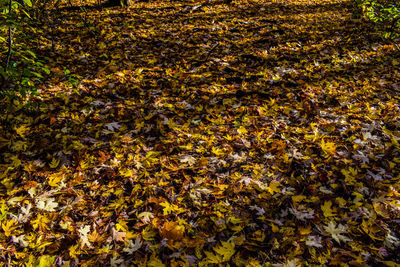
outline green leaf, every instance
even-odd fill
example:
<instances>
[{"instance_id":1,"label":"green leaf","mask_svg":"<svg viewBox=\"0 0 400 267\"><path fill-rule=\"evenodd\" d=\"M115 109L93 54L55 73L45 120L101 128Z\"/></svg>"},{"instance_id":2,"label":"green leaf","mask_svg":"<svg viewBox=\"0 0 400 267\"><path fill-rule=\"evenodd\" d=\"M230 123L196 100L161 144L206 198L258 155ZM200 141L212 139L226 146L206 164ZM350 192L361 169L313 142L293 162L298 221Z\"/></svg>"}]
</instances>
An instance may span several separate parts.
<instances>
[{"instance_id":1,"label":"green leaf","mask_svg":"<svg viewBox=\"0 0 400 267\"><path fill-rule=\"evenodd\" d=\"M46 74L50 74L50 70L47 68L43 67L42 69Z\"/></svg>"},{"instance_id":2,"label":"green leaf","mask_svg":"<svg viewBox=\"0 0 400 267\"><path fill-rule=\"evenodd\" d=\"M31 0L23 0L23 2L24 2L26 6L31 7L32 7L32 3Z\"/></svg>"},{"instance_id":3,"label":"green leaf","mask_svg":"<svg viewBox=\"0 0 400 267\"><path fill-rule=\"evenodd\" d=\"M31 71L31 73L35 75L35 76L41 78L45 78L39 73Z\"/></svg>"},{"instance_id":4,"label":"green leaf","mask_svg":"<svg viewBox=\"0 0 400 267\"><path fill-rule=\"evenodd\" d=\"M25 51L33 57L36 58L36 57L35 53L29 50L27 50Z\"/></svg>"}]
</instances>

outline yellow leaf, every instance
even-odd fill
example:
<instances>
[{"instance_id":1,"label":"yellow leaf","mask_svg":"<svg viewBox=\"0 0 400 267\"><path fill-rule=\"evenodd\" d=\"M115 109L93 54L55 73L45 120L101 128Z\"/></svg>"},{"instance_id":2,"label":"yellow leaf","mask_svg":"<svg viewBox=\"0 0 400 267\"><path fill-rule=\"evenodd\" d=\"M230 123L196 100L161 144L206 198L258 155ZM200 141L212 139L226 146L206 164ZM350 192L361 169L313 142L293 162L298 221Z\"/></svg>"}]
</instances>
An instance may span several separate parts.
<instances>
[{"instance_id":1,"label":"yellow leaf","mask_svg":"<svg viewBox=\"0 0 400 267\"><path fill-rule=\"evenodd\" d=\"M49 179L48 184L53 187L58 187L60 182L64 179L64 178L63 174L57 173L51 175L47 178Z\"/></svg>"},{"instance_id":2,"label":"yellow leaf","mask_svg":"<svg viewBox=\"0 0 400 267\"><path fill-rule=\"evenodd\" d=\"M296 203L299 202L300 202L308 197L304 196L305 195L294 195L296 196L292 196L292 201Z\"/></svg>"},{"instance_id":3,"label":"yellow leaf","mask_svg":"<svg viewBox=\"0 0 400 267\"><path fill-rule=\"evenodd\" d=\"M276 225L272 223L271 226L271 228L274 233L278 233L279 231L279 227Z\"/></svg>"},{"instance_id":4,"label":"yellow leaf","mask_svg":"<svg viewBox=\"0 0 400 267\"><path fill-rule=\"evenodd\" d=\"M167 202L164 202L159 204L164 207L163 212L164 215L166 215L170 214L174 212L174 209L172 205Z\"/></svg>"},{"instance_id":5,"label":"yellow leaf","mask_svg":"<svg viewBox=\"0 0 400 267\"><path fill-rule=\"evenodd\" d=\"M46 248L45 247L50 245L54 243L51 241L47 241L49 242L39 243L41 244L36 247L38 249Z\"/></svg>"},{"instance_id":6,"label":"yellow leaf","mask_svg":"<svg viewBox=\"0 0 400 267\"><path fill-rule=\"evenodd\" d=\"M70 257L76 259L79 254L80 254L78 250L78 244L75 245L70 247L69 249L69 253Z\"/></svg>"},{"instance_id":7,"label":"yellow leaf","mask_svg":"<svg viewBox=\"0 0 400 267\"><path fill-rule=\"evenodd\" d=\"M4 233L7 237L12 235L13 229L14 231L17 227L17 222L13 219L10 220L2 223L2 228L4 232Z\"/></svg>"},{"instance_id":8,"label":"yellow leaf","mask_svg":"<svg viewBox=\"0 0 400 267\"><path fill-rule=\"evenodd\" d=\"M324 152L328 154L333 155L336 153L336 148L335 143L331 142L325 142L323 138L321 142L321 147Z\"/></svg>"},{"instance_id":9,"label":"yellow leaf","mask_svg":"<svg viewBox=\"0 0 400 267\"><path fill-rule=\"evenodd\" d=\"M53 158L50 164L49 163L50 168L57 168L58 164L59 166L60 160L58 160L54 158Z\"/></svg>"},{"instance_id":10,"label":"yellow leaf","mask_svg":"<svg viewBox=\"0 0 400 267\"><path fill-rule=\"evenodd\" d=\"M389 219L390 217L390 213L386 207L385 204L376 202L372 204L373 205L375 212L380 216L386 219Z\"/></svg>"},{"instance_id":11,"label":"yellow leaf","mask_svg":"<svg viewBox=\"0 0 400 267\"><path fill-rule=\"evenodd\" d=\"M132 178L136 176L136 170L127 168L121 168L119 171L120 175L127 178Z\"/></svg>"},{"instance_id":12,"label":"yellow leaf","mask_svg":"<svg viewBox=\"0 0 400 267\"><path fill-rule=\"evenodd\" d=\"M183 237L185 229L184 226L181 225L180 226L178 222L172 222L166 221L168 222L165 222L160 231L161 236L168 239L169 240L174 241L181 240Z\"/></svg>"},{"instance_id":13,"label":"yellow leaf","mask_svg":"<svg viewBox=\"0 0 400 267\"><path fill-rule=\"evenodd\" d=\"M150 226L146 227L142 232L142 238L147 241L155 240L154 239L155 235L156 237L156 232L154 232Z\"/></svg>"},{"instance_id":14,"label":"yellow leaf","mask_svg":"<svg viewBox=\"0 0 400 267\"><path fill-rule=\"evenodd\" d=\"M213 248L216 253L222 256L222 259L225 263L225 261L229 261L235 252L235 244L232 242L226 242L222 241L220 246Z\"/></svg>"},{"instance_id":15,"label":"yellow leaf","mask_svg":"<svg viewBox=\"0 0 400 267\"><path fill-rule=\"evenodd\" d=\"M117 224L116 223L115 227L118 231L122 230L120 231L126 231L124 232L128 231L128 227L129 228L127 224L129 222L125 221L119 220Z\"/></svg>"},{"instance_id":16,"label":"yellow leaf","mask_svg":"<svg viewBox=\"0 0 400 267\"><path fill-rule=\"evenodd\" d=\"M228 141L232 141L233 139L233 137L228 134L226 136L222 136Z\"/></svg>"},{"instance_id":17,"label":"yellow leaf","mask_svg":"<svg viewBox=\"0 0 400 267\"><path fill-rule=\"evenodd\" d=\"M268 187L266 189L269 193L273 195L276 191L276 193L280 193L282 191L278 188L280 184L280 183L276 181L272 181Z\"/></svg>"},{"instance_id":18,"label":"yellow leaf","mask_svg":"<svg viewBox=\"0 0 400 267\"><path fill-rule=\"evenodd\" d=\"M248 132L245 127L241 126L237 129L237 132L241 135L243 135L247 133Z\"/></svg>"},{"instance_id":19,"label":"yellow leaf","mask_svg":"<svg viewBox=\"0 0 400 267\"><path fill-rule=\"evenodd\" d=\"M101 240L101 236L99 234L96 229L91 233L87 235L89 236L87 236L89 241L93 243L94 243Z\"/></svg>"},{"instance_id":20,"label":"yellow leaf","mask_svg":"<svg viewBox=\"0 0 400 267\"><path fill-rule=\"evenodd\" d=\"M241 235L233 238L233 242L237 245L239 245L239 246L243 244L243 243L246 239L244 235Z\"/></svg>"},{"instance_id":21,"label":"yellow leaf","mask_svg":"<svg viewBox=\"0 0 400 267\"><path fill-rule=\"evenodd\" d=\"M180 208L177 205L171 204L166 201L159 204L164 207L163 212L164 215L167 215L173 213L178 214L183 212L185 210Z\"/></svg>"},{"instance_id":22,"label":"yellow leaf","mask_svg":"<svg viewBox=\"0 0 400 267\"><path fill-rule=\"evenodd\" d=\"M164 267L165 265L160 259L153 254L150 259L148 263L147 262L147 266L152 267Z\"/></svg>"},{"instance_id":23,"label":"yellow leaf","mask_svg":"<svg viewBox=\"0 0 400 267\"><path fill-rule=\"evenodd\" d=\"M5 139L4 138L0 136L0 148L2 148L2 147L10 145L11 142L9 141L11 140Z\"/></svg>"},{"instance_id":24,"label":"yellow leaf","mask_svg":"<svg viewBox=\"0 0 400 267\"><path fill-rule=\"evenodd\" d=\"M398 263L396 263L392 261L385 261L381 262L386 266L391 267L398 267L399 266Z\"/></svg>"},{"instance_id":25,"label":"yellow leaf","mask_svg":"<svg viewBox=\"0 0 400 267\"><path fill-rule=\"evenodd\" d=\"M50 221L47 217L40 214L38 214L37 218L31 222L32 225L35 230L38 229L41 231L44 231L48 229Z\"/></svg>"},{"instance_id":26,"label":"yellow leaf","mask_svg":"<svg viewBox=\"0 0 400 267\"><path fill-rule=\"evenodd\" d=\"M206 256L207 258L207 262L213 264L218 264L223 262L223 260L221 256L217 254L216 256L215 254L211 252L205 251Z\"/></svg>"},{"instance_id":27,"label":"yellow leaf","mask_svg":"<svg viewBox=\"0 0 400 267\"><path fill-rule=\"evenodd\" d=\"M336 200L336 203L343 207L346 206L347 202L346 200L340 197L338 197L334 200Z\"/></svg>"},{"instance_id":28,"label":"yellow leaf","mask_svg":"<svg viewBox=\"0 0 400 267\"><path fill-rule=\"evenodd\" d=\"M331 207L332 206L332 202L330 201L325 201L323 205L321 205L321 208L323 212L325 217L335 216L336 215L333 211Z\"/></svg>"},{"instance_id":29,"label":"yellow leaf","mask_svg":"<svg viewBox=\"0 0 400 267\"><path fill-rule=\"evenodd\" d=\"M14 128L17 133L19 136L24 137L25 133L30 129L28 128L24 125L19 126L21 127L16 127Z\"/></svg>"},{"instance_id":30,"label":"yellow leaf","mask_svg":"<svg viewBox=\"0 0 400 267\"><path fill-rule=\"evenodd\" d=\"M54 261L56 256L43 255L42 257L41 255L39 262L38 267L49 267L53 266Z\"/></svg>"},{"instance_id":31,"label":"yellow leaf","mask_svg":"<svg viewBox=\"0 0 400 267\"><path fill-rule=\"evenodd\" d=\"M217 156L224 156L225 154L223 150L219 148L212 147L212 153L213 153Z\"/></svg>"},{"instance_id":32,"label":"yellow leaf","mask_svg":"<svg viewBox=\"0 0 400 267\"><path fill-rule=\"evenodd\" d=\"M305 227L306 228L300 227L299 226L299 231L300 235L309 235L312 231L310 224L309 226Z\"/></svg>"},{"instance_id":33,"label":"yellow leaf","mask_svg":"<svg viewBox=\"0 0 400 267\"><path fill-rule=\"evenodd\" d=\"M35 256L31 255L29 255L29 259L28 262L26 262L25 266L28 267L34 267L38 265L37 262L37 260Z\"/></svg>"},{"instance_id":34,"label":"yellow leaf","mask_svg":"<svg viewBox=\"0 0 400 267\"><path fill-rule=\"evenodd\" d=\"M346 170L347 169L342 169L341 172L345 177L345 183L349 185L351 185L355 183L355 177L356 177L358 173L357 169L350 167Z\"/></svg>"},{"instance_id":35,"label":"yellow leaf","mask_svg":"<svg viewBox=\"0 0 400 267\"><path fill-rule=\"evenodd\" d=\"M83 149L84 148L86 147L80 142L81 141L76 140L72 142L71 146L72 148L77 150L79 151Z\"/></svg>"},{"instance_id":36,"label":"yellow leaf","mask_svg":"<svg viewBox=\"0 0 400 267\"><path fill-rule=\"evenodd\" d=\"M228 221L234 224L242 223L243 221L242 219L235 217L230 217L229 216Z\"/></svg>"}]
</instances>

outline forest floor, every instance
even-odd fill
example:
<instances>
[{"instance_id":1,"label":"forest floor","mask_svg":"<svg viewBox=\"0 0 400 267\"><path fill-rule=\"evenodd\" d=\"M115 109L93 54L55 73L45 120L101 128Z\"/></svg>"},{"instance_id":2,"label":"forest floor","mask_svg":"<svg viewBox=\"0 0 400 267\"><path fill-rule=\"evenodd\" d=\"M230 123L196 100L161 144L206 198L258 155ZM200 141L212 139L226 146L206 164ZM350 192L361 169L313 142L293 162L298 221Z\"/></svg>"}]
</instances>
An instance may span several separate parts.
<instances>
[{"instance_id":1,"label":"forest floor","mask_svg":"<svg viewBox=\"0 0 400 267\"><path fill-rule=\"evenodd\" d=\"M246 266L351 265L395 266L400 263L400 52L395 42L383 40L372 24L354 16L351 1L233 1L230 5L212 0L207 3L176 1L135 2L130 8L110 8L88 7L78 9L62 8L48 12L41 30L41 37L32 42L40 58L47 57L50 73L40 88L42 107L27 110L17 101L12 111L1 114L0 139L0 257L6 265L45 266L124 266L143 264L150 266L209 266L214 264Z\"/></svg>"}]
</instances>

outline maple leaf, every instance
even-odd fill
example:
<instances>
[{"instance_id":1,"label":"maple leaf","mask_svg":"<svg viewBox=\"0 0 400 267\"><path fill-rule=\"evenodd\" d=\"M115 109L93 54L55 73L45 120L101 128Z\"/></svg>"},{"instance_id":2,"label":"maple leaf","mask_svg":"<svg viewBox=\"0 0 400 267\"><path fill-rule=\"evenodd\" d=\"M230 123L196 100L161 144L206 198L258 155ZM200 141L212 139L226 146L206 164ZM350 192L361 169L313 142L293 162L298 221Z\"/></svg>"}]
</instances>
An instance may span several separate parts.
<instances>
[{"instance_id":1,"label":"maple leaf","mask_svg":"<svg viewBox=\"0 0 400 267\"><path fill-rule=\"evenodd\" d=\"M42 231L44 231L48 229L49 227L49 223L51 222L49 218L40 214L38 214L37 218L31 222L32 225L35 230L38 229Z\"/></svg>"},{"instance_id":2,"label":"maple leaf","mask_svg":"<svg viewBox=\"0 0 400 267\"><path fill-rule=\"evenodd\" d=\"M329 226L324 226L325 232L331 235L331 237L339 243L341 242L339 241L343 241L345 242L350 241L352 240L342 234L348 233L347 232L347 227L346 227L341 224L339 224L336 228L336 224L332 221L327 225Z\"/></svg>"},{"instance_id":3,"label":"maple leaf","mask_svg":"<svg viewBox=\"0 0 400 267\"><path fill-rule=\"evenodd\" d=\"M369 162L369 157L365 155L362 151L358 151L356 155L355 153L352 157L354 159L361 161L361 164L368 164Z\"/></svg>"},{"instance_id":4,"label":"maple leaf","mask_svg":"<svg viewBox=\"0 0 400 267\"><path fill-rule=\"evenodd\" d=\"M17 220L20 222L26 222L31 215L30 210L31 212L31 207L32 207L31 203L28 203L26 207L22 206L21 207L21 213L18 214Z\"/></svg>"},{"instance_id":5,"label":"maple leaf","mask_svg":"<svg viewBox=\"0 0 400 267\"><path fill-rule=\"evenodd\" d=\"M143 212L139 214L138 217L138 218L143 219L141 220L145 223L150 223L152 218L154 218L154 214L150 212Z\"/></svg>"},{"instance_id":6,"label":"maple leaf","mask_svg":"<svg viewBox=\"0 0 400 267\"><path fill-rule=\"evenodd\" d=\"M185 230L184 226L179 224L178 222L170 221L172 222L168 221L164 223L161 230L160 229L160 234L165 238L166 238L170 241L181 240L183 237Z\"/></svg>"},{"instance_id":7,"label":"maple leaf","mask_svg":"<svg viewBox=\"0 0 400 267\"><path fill-rule=\"evenodd\" d=\"M17 226L17 221L16 221L13 219L9 220L6 220L8 221L2 223L1 226L6 236L10 236L12 232L16 229L18 225Z\"/></svg>"},{"instance_id":8,"label":"maple leaf","mask_svg":"<svg viewBox=\"0 0 400 267\"><path fill-rule=\"evenodd\" d=\"M97 106L102 106L106 104L102 101L94 101L89 104Z\"/></svg>"},{"instance_id":9,"label":"maple leaf","mask_svg":"<svg viewBox=\"0 0 400 267\"><path fill-rule=\"evenodd\" d=\"M24 137L26 132L30 131L29 130L29 128L24 125L20 125L22 126L16 127L15 128L16 133L22 137Z\"/></svg>"},{"instance_id":10,"label":"maple leaf","mask_svg":"<svg viewBox=\"0 0 400 267\"><path fill-rule=\"evenodd\" d=\"M234 162L244 162L246 159L246 154L243 152L241 152L240 155L236 153L232 155L229 156L232 158L233 158Z\"/></svg>"},{"instance_id":11,"label":"maple leaf","mask_svg":"<svg viewBox=\"0 0 400 267\"><path fill-rule=\"evenodd\" d=\"M164 202L159 204L164 207L163 212L164 215L167 215L173 213L175 210L173 206L174 205L172 205L167 202Z\"/></svg>"},{"instance_id":12,"label":"maple leaf","mask_svg":"<svg viewBox=\"0 0 400 267\"><path fill-rule=\"evenodd\" d=\"M166 266L157 256L153 254L150 258L149 262L148 262L147 266L152 267L164 267Z\"/></svg>"},{"instance_id":13,"label":"maple leaf","mask_svg":"<svg viewBox=\"0 0 400 267\"><path fill-rule=\"evenodd\" d=\"M196 162L196 158L194 158L194 157L190 155L187 155L183 157L180 160L181 163L188 163L189 166L193 166Z\"/></svg>"},{"instance_id":14,"label":"maple leaf","mask_svg":"<svg viewBox=\"0 0 400 267\"><path fill-rule=\"evenodd\" d=\"M88 239L90 242L94 242L93 243L98 241L101 240L101 236L99 234L96 229L92 232L93 233L88 234Z\"/></svg>"},{"instance_id":15,"label":"maple leaf","mask_svg":"<svg viewBox=\"0 0 400 267\"><path fill-rule=\"evenodd\" d=\"M245 185L246 186L247 186L252 182L254 181L250 178L252 177L247 176L243 176L239 181L239 183L244 183Z\"/></svg>"},{"instance_id":16,"label":"maple leaf","mask_svg":"<svg viewBox=\"0 0 400 267\"><path fill-rule=\"evenodd\" d=\"M64 179L64 175L60 173L56 173L51 175L48 177L48 184L53 187L58 187L60 182L62 182ZM59 162L58 160L57 167Z\"/></svg>"},{"instance_id":17,"label":"maple leaf","mask_svg":"<svg viewBox=\"0 0 400 267\"><path fill-rule=\"evenodd\" d=\"M242 126L240 126L237 130L237 131L240 135L244 135L248 132L246 128Z\"/></svg>"},{"instance_id":18,"label":"maple leaf","mask_svg":"<svg viewBox=\"0 0 400 267\"><path fill-rule=\"evenodd\" d=\"M4 204L1 204L0 209L0 221L2 221L8 216L9 212L8 213L9 208L8 205Z\"/></svg>"},{"instance_id":19,"label":"maple leaf","mask_svg":"<svg viewBox=\"0 0 400 267\"><path fill-rule=\"evenodd\" d=\"M163 212L164 215L167 215L173 213L180 213L184 211L184 210L178 207L177 205L171 204L167 202L163 202L159 204L164 207Z\"/></svg>"},{"instance_id":20,"label":"maple leaf","mask_svg":"<svg viewBox=\"0 0 400 267\"><path fill-rule=\"evenodd\" d=\"M234 254L235 252L235 243L231 242L227 242L221 241L221 245L213 248L216 253L221 256L222 256L222 262L229 261Z\"/></svg>"},{"instance_id":21,"label":"maple leaf","mask_svg":"<svg viewBox=\"0 0 400 267\"><path fill-rule=\"evenodd\" d=\"M89 225L87 225L80 227L80 229L78 231L80 238L81 247L82 249L85 245L89 248L93 248L88 238L88 233L90 232L91 228Z\"/></svg>"},{"instance_id":22,"label":"maple leaf","mask_svg":"<svg viewBox=\"0 0 400 267\"><path fill-rule=\"evenodd\" d=\"M53 266L55 258L56 258L56 256L44 255L39 258L39 262L37 266L40 267L44 267Z\"/></svg>"},{"instance_id":23,"label":"maple leaf","mask_svg":"<svg viewBox=\"0 0 400 267\"><path fill-rule=\"evenodd\" d=\"M134 243L132 240L128 240L127 243L127 244L123 250L123 251L128 253L129 255L138 250L141 248L142 244L139 238L136 238Z\"/></svg>"},{"instance_id":24,"label":"maple leaf","mask_svg":"<svg viewBox=\"0 0 400 267\"><path fill-rule=\"evenodd\" d=\"M123 242L126 237L126 232L121 232L117 231L115 227L114 226L111 230L112 234L112 239L117 242Z\"/></svg>"},{"instance_id":25,"label":"maple leaf","mask_svg":"<svg viewBox=\"0 0 400 267\"><path fill-rule=\"evenodd\" d=\"M40 198L36 200L36 207L43 210L50 212L54 212L56 211L55 208L58 207L58 203L56 202L55 202L54 198Z\"/></svg>"},{"instance_id":26,"label":"maple leaf","mask_svg":"<svg viewBox=\"0 0 400 267\"><path fill-rule=\"evenodd\" d=\"M315 236L311 235L307 237L306 244L307 246L320 248L323 247L321 242L322 240L323 239L319 236Z\"/></svg>"},{"instance_id":27,"label":"maple leaf","mask_svg":"<svg viewBox=\"0 0 400 267\"><path fill-rule=\"evenodd\" d=\"M255 215L261 216L265 214L265 212L264 208L256 206L255 204L254 206L250 206L251 211L252 210L256 210L257 212L257 214Z\"/></svg>"},{"instance_id":28,"label":"maple leaf","mask_svg":"<svg viewBox=\"0 0 400 267\"><path fill-rule=\"evenodd\" d=\"M222 263L223 261L222 256L217 254L215 254L211 252L206 251L204 252L207 258L207 263L216 264Z\"/></svg>"},{"instance_id":29,"label":"maple leaf","mask_svg":"<svg viewBox=\"0 0 400 267\"><path fill-rule=\"evenodd\" d=\"M24 197L12 197L14 198L10 198L7 202L8 204L12 206L17 204L18 203L22 202L24 199Z\"/></svg>"},{"instance_id":30,"label":"maple leaf","mask_svg":"<svg viewBox=\"0 0 400 267\"><path fill-rule=\"evenodd\" d=\"M323 205L321 205L321 210L322 210L325 217L335 216L335 214L332 209L331 206L332 208L332 201L325 201Z\"/></svg>"},{"instance_id":31,"label":"maple leaf","mask_svg":"<svg viewBox=\"0 0 400 267\"><path fill-rule=\"evenodd\" d=\"M119 129L122 126L117 122L110 122L112 123L108 123L103 126L105 127L110 131L114 132L114 131Z\"/></svg>"},{"instance_id":32,"label":"maple leaf","mask_svg":"<svg viewBox=\"0 0 400 267\"><path fill-rule=\"evenodd\" d=\"M374 181L383 181L383 179L382 175L378 174L375 174L369 170L367 170L368 175L366 176L373 178Z\"/></svg>"},{"instance_id":33,"label":"maple leaf","mask_svg":"<svg viewBox=\"0 0 400 267\"><path fill-rule=\"evenodd\" d=\"M336 147L335 143L331 142L325 142L325 141L323 138L321 142L321 147L324 152L330 155L334 155L336 152Z\"/></svg>"},{"instance_id":34,"label":"maple leaf","mask_svg":"<svg viewBox=\"0 0 400 267\"><path fill-rule=\"evenodd\" d=\"M27 247L28 245L28 244L25 240L25 238L24 240L25 235L21 235L17 237L13 236L12 236L11 240L13 243L17 243L23 247Z\"/></svg>"},{"instance_id":35,"label":"maple leaf","mask_svg":"<svg viewBox=\"0 0 400 267\"><path fill-rule=\"evenodd\" d=\"M314 210L309 211L303 210L301 210L301 211L294 208L289 208L289 211L299 220L306 221L306 219L310 219L314 218Z\"/></svg>"},{"instance_id":36,"label":"maple leaf","mask_svg":"<svg viewBox=\"0 0 400 267\"><path fill-rule=\"evenodd\" d=\"M277 181L272 181L265 189L271 194L273 195L275 193L279 193L282 191L279 188L280 183Z\"/></svg>"},{"instance_id":37,"label":"maple leaf","mask_svg":"<svg viewBox=\"0 0 400 267\"><path fill-rule=\"evenodd\" d=\"M291 259L293 260L288 260L285 264L284 263L282 267L296 267L301 266L301 265L298 260L299 259Z\"/></svg>"},{"instance_id":38,"label":"maple leaf","mask_svg":"<svg viewBox=\"0 0 400 267\"><path fill-rule=\"evenodd\" d=\"M54 169L57 168L58 164L59 166L60 160L55 159L57 158L53 158L50 164L49 163L50 168Z\"/></svg>"},{"instance_id":39,"label":"maple leaf","mask_svg":"<svg viewBox=\"0 0 400 267\"><path fill-rule=\"evenodd\" d=\"M110 261L110 266L114 267L121 266L121 263L123 263L123 259L119 258L118 258L115 256L111 258Z\"/></svg>"},{"instance_id":40,"label":"maple leaf","mask_svg":"<svg viewBox=\"0 0 400 267\"><path fill-rule=\"evenodd\" d=\"M211 151L217 156L220 157L220 156L224 156L225 154L226 153L222 150L224 149L212 147Z\"/></svg>"}]
</instances>

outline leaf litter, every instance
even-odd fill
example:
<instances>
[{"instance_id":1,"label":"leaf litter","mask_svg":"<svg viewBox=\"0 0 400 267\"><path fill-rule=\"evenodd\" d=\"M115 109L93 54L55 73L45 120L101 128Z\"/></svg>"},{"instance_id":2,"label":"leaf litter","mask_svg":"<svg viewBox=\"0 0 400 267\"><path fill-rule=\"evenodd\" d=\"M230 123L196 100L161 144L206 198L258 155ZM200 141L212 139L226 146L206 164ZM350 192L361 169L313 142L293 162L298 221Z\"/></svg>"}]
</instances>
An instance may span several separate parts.
<instances>
[{"instance_id":1,"label":"leaf litter","mask_svg":"<svg viewBox=\"0 0 400 267\"><path fill-rule=\"evenodd\" d=\"M32 266L121 265L178 266L219 264L245 266L259 266L271 264L275 266L363 264L394 266L399 263L400 229L400 159L399 52L392 42L382 40L369 23L352 17L352 4L347 1L233 1L211 1L200 4L194 1L164 1L136 2L128 9L115 8L75 10L60 9L48 16L53 30L44 27L39 55L51 56L48 68L52 71L40 89L44 105L27 111L17 100L13 111L1 113L0 140L0 190L1 258L10 264ZM82 77L78 85L68 82L66 72Z\"/></svg>"}]
</instances>

